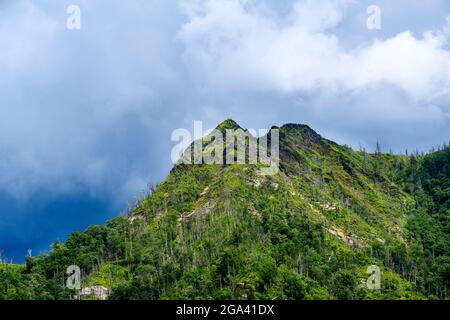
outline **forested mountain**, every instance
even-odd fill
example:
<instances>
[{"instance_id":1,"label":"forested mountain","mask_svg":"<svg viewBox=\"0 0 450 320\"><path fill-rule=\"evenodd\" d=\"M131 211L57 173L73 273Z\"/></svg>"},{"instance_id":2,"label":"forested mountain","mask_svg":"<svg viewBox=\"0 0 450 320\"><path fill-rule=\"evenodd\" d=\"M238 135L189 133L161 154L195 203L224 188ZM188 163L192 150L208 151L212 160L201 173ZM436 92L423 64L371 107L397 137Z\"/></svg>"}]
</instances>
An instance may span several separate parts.
<instances>
[{"instance_id":1,"label":"forested mountain","mask_svg":"<svg viewBox=\"0 0 450 320\"><path fill-rule=\"evenodd\" d=\"M25 265L1 265L0 270L0 299L71 299L76 292L65 287L68 265L78 265L82 271L83 286L102 285L112 290L109 299L444 299L449 297L450 261L449 219L450 215L450 149L446 146L430 154L397 155L375 152L356 151L323 138L306 125L288 124L278 128L280 141L280 170L273 176L260 174L261 164L201 165L177 164L164 181L151 190L151 194L140 200L127 216L119 216L103 226L92 226L85 231L72 233L64 243L55 242L47 255L28 257ZM373 291L367 287L367 268L373 264L381 268L381 288ZM226 120L218 126L219 130L240 128L233 120Z\"/></svg>"}]
</instances>

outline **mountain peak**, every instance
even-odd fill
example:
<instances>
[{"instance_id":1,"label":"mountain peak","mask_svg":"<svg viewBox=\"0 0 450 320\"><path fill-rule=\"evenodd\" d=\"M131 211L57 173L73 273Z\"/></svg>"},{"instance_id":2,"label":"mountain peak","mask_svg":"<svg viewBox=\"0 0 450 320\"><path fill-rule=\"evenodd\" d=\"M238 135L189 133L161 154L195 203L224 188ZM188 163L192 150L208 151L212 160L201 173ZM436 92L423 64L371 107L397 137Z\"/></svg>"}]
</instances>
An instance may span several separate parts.
<instances>
[{"instance_id":1,"label":"mountain peak","mask_svg":"<svg viewBox=\"0 0 450 320\"><path fill-rule=\"evenodd\" d=\"M232 129L236 130L239 129L243 129L232 119L226 119L217 126L216 129L219 130L224 131L222 130Z\"/></svg>"},{"instance_id":2,"label":"mountain peak","mask_svg":"<svg viewBox=\"0 0 450 320\"><path fill-rule=\"evenodd\" d=\"M316 132L307 125L304 124L288 123L282 126L281 129L284 129L289 131L296 130L303 130Z\"/></svg>"},{"instance_id":3,"label":"mountain peak","mask_svg":"<svg viewBox=\"0 0 450 320\"><path fill-rule=\"evenodd\" d=\"M317 132L307 125L303 124L299 124L289 123L288 124L284 124L280 129L281 134L283 135L294 136L299 135L304 139L308 139L312 142L317 143L321 143L327 139L322 138Z\"/></svg>"}]
</instances>

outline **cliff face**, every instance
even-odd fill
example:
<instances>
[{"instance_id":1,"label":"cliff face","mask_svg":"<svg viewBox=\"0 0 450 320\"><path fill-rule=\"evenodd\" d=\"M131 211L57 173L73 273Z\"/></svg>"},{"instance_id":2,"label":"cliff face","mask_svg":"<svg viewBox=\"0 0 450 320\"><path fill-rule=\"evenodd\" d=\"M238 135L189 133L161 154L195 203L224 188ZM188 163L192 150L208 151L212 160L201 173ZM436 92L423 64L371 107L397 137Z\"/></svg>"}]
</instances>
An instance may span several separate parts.
<instances>
[{"instance_id":1,"label":"cliff face","mask_svg":"<svg viewBox=\"0 0 450 320\"><path fill-rule=\"evenodd\" d=\"M102 285L111 289L109 298L134 299L386 299L436 297L445 298L449 287L448 228L449 153L448 149L424 157L358 152L323 138L306 125L289 124L275 129L279 130L279 170L273 175L261 174L265 164L177 164L151 195L139 202L128 218L118 217L104 226L91 227L85 232L72 234L64 244L56 243L48 256L29 259L22 277L39 277L39 290L57 298L66 295L60 285L65 265L78 264L87 276L83 278L84 285ZM368 267L374 265L381 270L381 286L378 291L367 285ZM226 120L216 128L221 132L241 128L233 120ZM239 152L223 141L223 153L232 152L238 157ZM202 144L202 150L210 150L217 141Z\"/></svg>"}]
</instances>

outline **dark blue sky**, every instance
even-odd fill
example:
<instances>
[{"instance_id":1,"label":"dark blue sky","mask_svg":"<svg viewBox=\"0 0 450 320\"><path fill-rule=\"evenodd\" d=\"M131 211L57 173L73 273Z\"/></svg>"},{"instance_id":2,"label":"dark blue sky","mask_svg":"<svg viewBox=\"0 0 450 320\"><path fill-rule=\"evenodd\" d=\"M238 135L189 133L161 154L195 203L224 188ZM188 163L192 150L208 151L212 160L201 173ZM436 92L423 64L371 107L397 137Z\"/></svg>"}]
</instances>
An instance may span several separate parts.
<instances>
[{"instance_id":1,"label":"dark blue sky","mask_svg":"<svg viewBox=\"0 0 450 320\"><path fill-rule=\"evenodd\" d=\"M13 198L2 196L0 199L0 209L2 213L2 220L0 224L0 241L2 248L5 257L16 262L23 262L24 258L28 253L28 249L32 249L32 254L36 255L43 251L48 251L50 243L58 239L61 241L72 231L81 231L85 229L87 224L101 224L114 215L118 214L117 208L111 208L106 200L94 199L87 194L75 194L77 195L66 196L51 200L41 198L37 195L29 199L27 203L22 203Z\"/></svg>"},{"instance_id":2,"label":"dark blue sky","mask_svg":"<svg viewBox=\"0 0 450 320\"><path fill-rule=\"evenodd\" d=\"M378 0L291 0L287 1L253 0L185 0L173 1L151 0L0 0L0 248L6 256L20 261L30 247L36 255L56 239L63 240L71 230L82 230L92 223L101 223L118 214L151 182L160 182L171 168L171 133L180 127L193 131L193 120L203 120L205 128L210 128L227 118L234 118L242 127L260 129L289 122L306 123L327 138L356 147L360 144L371 150L379 140L385 150L403 151L409 149L427 150L450 139L450 2L446 0ZM381 30L367 29L367 6L377 4L381 13ZM68 5L78 5L81 11L81 29L67 30Z\"/></svg>"}]
</instances>

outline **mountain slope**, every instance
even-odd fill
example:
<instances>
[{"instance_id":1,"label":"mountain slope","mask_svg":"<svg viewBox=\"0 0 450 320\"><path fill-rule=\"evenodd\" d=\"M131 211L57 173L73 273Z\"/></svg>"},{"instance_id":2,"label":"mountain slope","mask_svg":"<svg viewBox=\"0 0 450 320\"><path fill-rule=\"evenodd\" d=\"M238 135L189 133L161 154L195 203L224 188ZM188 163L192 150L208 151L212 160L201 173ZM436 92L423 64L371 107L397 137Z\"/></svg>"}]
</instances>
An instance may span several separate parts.
<instances>
[{"instance_id":1,"label":"mountain slope","mask_svg":"<svg viewBox=\"0 0 450 320\"><path fill-rule=\"evenodd\" d=\"M273 176L261 175L262 164L200 165L177 164L166 179L131 211L128 218L118 217L104 226L95 226L82 233L73 233L65 243L54 243L49 255L27 259L26 267L21 271L21 283L30 288L22 298L68 298L74 294L63 287L67 265L76 264L84 271L83 286L99 284L112 289L111 299L383 299L446 298L449 285L448 210L449 148L424 157L358 152L323 138L306 125L287 124L279 128L280 146L280 170ZM367 269L371 264L381 268L381 290L371 290L366 285ZM220 132L240 128L233 120L226 120L217 127ZM0 291L0 298L6 298L12 286L8 290ZM224 142L224 152L235 152Z\"/></svg>"}]
</instances>

